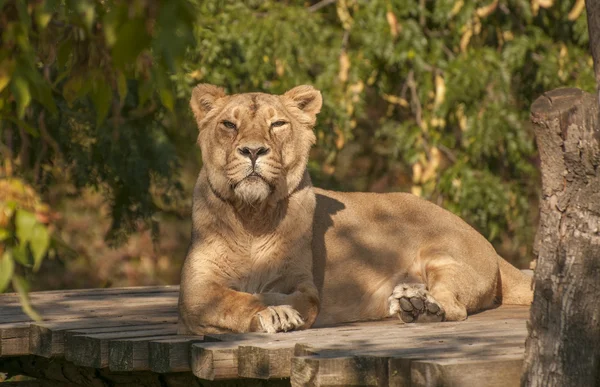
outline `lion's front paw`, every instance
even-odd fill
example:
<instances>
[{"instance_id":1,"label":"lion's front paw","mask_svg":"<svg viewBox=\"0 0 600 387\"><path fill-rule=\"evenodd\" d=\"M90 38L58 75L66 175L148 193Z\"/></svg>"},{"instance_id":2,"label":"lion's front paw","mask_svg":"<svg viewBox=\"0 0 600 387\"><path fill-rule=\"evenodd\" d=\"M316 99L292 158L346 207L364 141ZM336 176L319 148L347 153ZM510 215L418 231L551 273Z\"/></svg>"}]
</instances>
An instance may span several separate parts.
<instances>
[{"instance_id":1,"label":"lion's front paw","mask_svg":"<svg viewBox=\"0 0 600 387\"><path fill-rule=\"evenodd\" d=\"M439 322L444 320L445 312L441 305L433 298L425 288L425 284L401 284L396 286L388 300L389 304L389 313L392 315L397 313L400 319L407 323L416 322Z\"/></svg>"},{"instance_id":2,"label":"lion's front paw","mask_svg":"<svg viewBox=\"0 0 600 387\"><path fill-rule=\"evenodd\" d=\"M304 321L298 311L288 305L281 305L279 306L270 306L263 310L257 313L257 316L263 331L268 333L285 332L296 329L304 324Z\"/></svg>"}]
</instances>

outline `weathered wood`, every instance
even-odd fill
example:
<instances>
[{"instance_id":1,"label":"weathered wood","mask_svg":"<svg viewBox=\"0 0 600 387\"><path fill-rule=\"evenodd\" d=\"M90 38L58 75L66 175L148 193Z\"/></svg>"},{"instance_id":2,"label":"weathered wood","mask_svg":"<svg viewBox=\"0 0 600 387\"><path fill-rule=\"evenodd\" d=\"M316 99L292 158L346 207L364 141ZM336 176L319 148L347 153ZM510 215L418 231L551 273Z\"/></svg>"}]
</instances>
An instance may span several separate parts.
<instances>
[{"instance_id":1,"label":"weathered wood","mask_svg":"<svg viewBox=\"0 0 600 387\"><path fill-rule=\"evenodd\" d=\"M193 344L191 350L191 364L193 374L199 378L209 380L213 380L234 379L238 378L238 349L239 343L233 342L207 342L201 343Z\"/></svg>"},{"instance_id":2,"label":"weathered wood","mask_svg":"<svg viewBox=\"0 0 600 387\"><path fill-rule=\"evenodd\" d=\"M293 347L288 343L282 343L277 343L258 345L240 345L238 351L238 375L242 377L261 379L288 378L291 374L291 363L294 352Z\"/></svg>"},{"instance_id":3,"label":"weathered wood","mask_svg":"<svg viewBox=\"0 0 600 387\"><path fill-rule=\"evenodd\" d=\"M600 376L600 256L600 131L598 127L598 102L594 96L576 89L559 89L546 93L535 101L531 109L531 117L541 158L542 180L542 199L540 205L540 226L538 230L538 259L534 279L535 293L531 311L531 323L526 345L524 385L533 386L600 386Z\"/></svg>"},{"instance_id":4,"label":"weathered wood","mask_svg":"<svg viewBox=\"0 0 600 387\"><path fill-rule=\"evenodd\" d=\"M117 339L109 341L108 347L109 351L109 370L114 371L124 372L133 371L150 370L150 349L149 345L150 341L160 339L176 339L178 335L166 336L162 335L154 337L141 337L122 339Z\"/></svg>"},{"instance_id":5,"label":"weathered wood","mask_svg":"<svg viewBox=\"0 0 600 387\"><path fill-rule=\"evenodd\" d=\"M104 317L100 319L89 319L45 322L29 324L29 353L44 357L60 356L64 355L64 342L65 332L91 328L114 328L144 324L155 324L159 323L172 324L177 321L177 315L171 312L164 314L160 311L153 315L134 315L111 317Z\"/></svg>"},{"instance_id":6,"label":"weathered wood","mask_svg":"<svg viewBox=\"0 0 600 387\"><path fill-rule=\"evenodd\" d=\"M600 100L600 1L596 0L586 0L586 11L587 15L590 49L593 58L596 82L598 87L598 97Z\"/></svg>"},{"instance_id":7,"label":"weathered wood","mask_svg":"<svg viewBox=\"0 0 600 387\"><path fill-rule=\"evenodd\" d=\"M146 326L121 328L117 331L102 333L88 333L74 334L68 331L65 340L65 358L77 365L96 368L101 368L108 367L109 363L109 342L112 340L141 337L168 336L176 334L176 327L174 323L170 327L166 323L158 326Z\"/></svg>"},{"instance_id":8,"label":"weathered wood","mask_svg":"<svg viewBox=\"0 0 600 387\"><path fill-rule=\"evenodd\" d=\"M177 307L178 287L142 287L138 288L102 289L79 291L30 292L32 303L41 314L45 321L68 320L76 322L101 318L107 320L123 317L171 315L176 317ZM22 312L14 294L0 295L0 356L15 356L33 353L30 349L31 339L30 330L31 318ZM34 349L37 343L38 337L33 336ZM17 303L11 306L12 301Z\"/></svg>"},{"instance_id":9,"label":"weathered wood","mask_svg":"<svg viewBox=\"0 0 600 387\"><path fill-rule=\"evenodd\" d=\"M310 356L297 356L292 359L291 370L291 377L290 381L292 386L384 386L388 385L388 376L387 359L379 357L359 357L349 356L331 357L320 355L314 355Z\"/></svg>"},{"instance_id":10,"label":"weathered wood","mask_svg":"<svg viewBox=\"0 0 600 387\"><path fill-rule=\"evenodd\" d=\"M70 319L92 317L100 315L112 315L121 314L127 311L131 312L136 311L141 312L150 310L157 307L165 307L172 306L176 309L177 298L177 294L163 295L138 295L134 297L128 297L118 300L112 300L109 298L98 300L76 300L59 304L52 302L42 302L33 306L44 320L48 320L65 319L66 314ZM0 323L19 322L24 322L31 321L31 318L22 312L20 307L5 307L0 318Z\"/></svg>"},{"instance_id":11,"label":"weathered wood","mask_svg":"<svg viewBox=\"0 0 600 387\"><path fill-rule=\"evenodd\" d=\"M514 387L519 386L523 359L518 355L508 355L475 359L454 359L415 361L410 362L410 380L408 384L404 378L398 380L395 376L390 376L390 386L409 386L414 387L447 386L502 387ZM390 375L392 375L394 368L390 368Z\"/></svg>"},{"instance_id":12,"label":"weathered wood","mask_svg":"<svg viewBox=\"0 0 600 387\"><path fill-rule=\"evenodd\" d=\"M16 374L27 375L42 380L41 385L51 387L55 386L68 387L113 387L117 386L174 387L200 387L201 385L191 372L171 374L159 374L148 372L111 372L108 368L98 369L77 366L61 358L48 359L35 356L24 356L20 357L0 358L0 371ZM259 387L254 383L249 385ZM220 387L228 387L226 384Z\"/></svg>"},{"instance_id":13,"label":"weathered wood","mask_svg":"<svg viewBox=\"0 0 600 387\"><path fill-rule=\"evenodd\" d=\"M191 371L190 361L191 355L191 345L203 341L203 336L179 336L176 338L172 338L149 341L149 361L151 370L158 373L185 372Z\"/></svg>"},{"instance_id":14,"label":"weathered wood","mask_svg":"<svg viewBox=\"0 0 600 387\"><path fill-rule=\"evenodd\" d=\"M350 383L374 384L397 380L399 365L405 365L404 378L411 381L412 365L422 361L439 375L453 375L444 361L471 362L475 359L506 356L522 356L528 307L509 306L487 311L469 317L468 321L430 324L404 324L397 319L349 324L280 334L240 334L208 335L204 338L197 336L175 336L176 322L176 293L144 292L140 290L132 294L108 293L101 288L97 292L33 295L44 310L53 309L48 321L37 323L29 321L0 324L0 349L40 354L52 358L37 357L25 366L26 372L34 376L86 385L93 379L101 379L106 386L117 382L138 385L196 385L196 380L187 378L193 372L200 378L214 381L243 378L253 385L276 382L292 376L292 358L301 358L296 379L313 378L316 384L344 385ZM32 368L34 364L52 369L40 372ZM9 321L21 318L18 313L10 316ZM168 299L165 303L153 304L153 300ZM7 358L0 356L0 369Z\"/></svg>"}]
</instances>

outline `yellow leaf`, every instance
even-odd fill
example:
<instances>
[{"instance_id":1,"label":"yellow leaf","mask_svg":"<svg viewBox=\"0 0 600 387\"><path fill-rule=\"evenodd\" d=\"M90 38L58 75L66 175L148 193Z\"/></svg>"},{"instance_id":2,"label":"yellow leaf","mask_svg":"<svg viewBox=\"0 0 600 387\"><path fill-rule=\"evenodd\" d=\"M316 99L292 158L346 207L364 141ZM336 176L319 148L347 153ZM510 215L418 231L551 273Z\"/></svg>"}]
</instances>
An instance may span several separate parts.
<instances>
[{"instance_id":1,"label":"yellow leaf","mask_svg":"<svg viewBox=\"0 0 600 387\"><path fill-rule=\"evenodd\" d=\"M418 162L416 162L416 163L412 165L412 179L413 183L417 184L421 181L422 171L422 167L420 163Z\"/></svg>"},{"instance_id":2,"label":"yellow leaf","mask_svg":"<svg viewBox=\"0 0 600 387\"><path fill-rule=\"evenodd\" d=\"M466 29L462 36L460 40L460 46L461 52L466 52L467 47L473 34L473 28L471 23L467 23Z\"/></svg>"},{"instance_id":3,"label":"yellow leaf","mask_svg":"<svg viewBox=\"0 0 600 387\"><path fill-rule=\"evenodd\" d=\"M537 16L539 11L540 3L539 5L539 0L532 0L531 3L531 9L533 16Z\"/></svg>"},{"instance_id":4,"label":"yellow leaf","mask_svg":"<svg viewBox=\"0 0 600 387\"><path fill-rule=\"evenodd\" d=\"M386 102L404 107L408 107L409 105L407 100L403 98L392 95L386 94L381 95Z\"/></svg>"},{"instance_id":5,"label":"yellow leaf","mask_svg":"<svg viewBox=\"0 0 600 387\"><path fill-rule=\"evenodd\" d=\"M335 145L338 150L339 150L343 148L345 143L345 139L344 134L339 128L336 127L335 126L334 131L336 135Z\"/></svg>"},{"instance_id":6,"label":"yellow leaf","mask_svg":"<svg viewBox=\"0 0 600 387\"><path fill-rule=\"evenodd\" d=\"M451 18L458 14L464 5L464 1L462 0L460 0L455 2L453 7L451 11L450 12L450 18Z\"/></svg>"},{"instance_id":7,"label":"yellow leaf","mask_svg":"<svg viewBox=\"0 0 600 387\"><path fill-rule=\"evenodd\" d=\"M552 7L553 3L553 0L538 0L540 7L544 8L548 8Z\"/></svg>"},{"instance_id":8,"label":"yellow leaf","mask_svg":"<svg viewBox=\"0 0 600 387\"><path fill-rule=\"evenodd\" d=\"M442 76L436 73L435 78L435 92L434 107L437 108L444 102L445 98L445 84L444 80Z\"/></svg>"},{"instance_id":9,"label":"yellow leaf","mask_svg":"<svg viewBox=\"0 0 600 387\"><path fill-rule=\"evenodd\" d=\"M339 63L340 67L338 75L339 80L343 83L347 81L348 79L348 74L350 66L350 60L346 52L342 52L339 58Z\"/></svg>"},{"instance_id":10,"label":"yellow leaf","mask_svg":"<svg viewBox=\"0 0 600 387\"><path fill-rule=\"evenodd\" d=\"M440 151L435 147L430 148L430 157L421 178L422 183L428 182L430 180L435 176L441 160L441 156Z\"/></svg>"},{"instance_id":11,"label":"yellow leaf","mask_svg":"<svg viewBox=\"0 0 600 387\"><path fill-rule=\"evenodd\" d=\"M422 192L422 187L418 186L412 186L411 189L411 193L416 196L421 196Z\"/></svg>"},{"instance_id":12,"label":"yellow leaf","mask_svg":"<svg viewBox=\"0 0 600 387\"><path fill-rule=\"evenodd\" d=\"M567 17L569 21L573 21L577 19L581 14L583 10L585 7L585 0L577 0L575 4L569 13Z\"/></svg>"},{"instance_id":13,"label":"yellow leaf","mask_svg":"<svg viewBox=\"0 0 600 387\"><path fill-rule=\"evenodd\" d=\"M285 69L284 63L282 60L278 59L275 60L276 70L276 74L280 77L282 77L284 75Z\"/></svg>"},{"instance_id":14,"label":"yellow leaf","mask_svg":"<svg viewBox=\"0 0 600 387\"><path fill-rule=\"evenodd\" d=\"M460 104L457 108L455 113L456 117L458 120L459 127L461 131L465 131L467 128L467 118L465 114L464 113L464 105Z\"/></svg>"},{"instance_id":15,"label":"yellow leaf","mask_svg":"<svg viewBox=\"0 0 600 387\"><path fill-rule=\"evenodd\" d=\"M397 21L397 19L394 13L390 11L389 10L386 14L386 18L390 28L390 32L393 38L397 37L399 33L399 25Z\"/></svg>"},{"instance_id":16,"label":"yellow leaf","mask_svg":"<svg viewBox=\"0 0 600 387\"><path fill-rule=\"evenodd\" d=\"M352 26L353 20L349 12L348 7L346 0L338 0L336 3L336 9L338 17L339 18L342 25L345 30L349 30Z\"/></svg>"},{"instance_id":17,"label":"yellow leaf","mask_svg":"<svg viewBox=\"0 0 600 387\"><path fill-rule=\"evenodd\" d=\"M487 17L488 16L495 11L498 5L499 0L493 0L491 4L478 8L476 11L477 16L481 18Z\"/></svg>"},{"instance_id":18,"label":"yellow leaf","mask_svg":"<svg viewBox=\"0 0 600 387\"><path fill-rule=\"evenodd\" d=\"M196 80L200 80L203 78L203 74L201 70L199 69L198 69L194 71L187 74L193 79Z\"/></svg>"}]
</instances>

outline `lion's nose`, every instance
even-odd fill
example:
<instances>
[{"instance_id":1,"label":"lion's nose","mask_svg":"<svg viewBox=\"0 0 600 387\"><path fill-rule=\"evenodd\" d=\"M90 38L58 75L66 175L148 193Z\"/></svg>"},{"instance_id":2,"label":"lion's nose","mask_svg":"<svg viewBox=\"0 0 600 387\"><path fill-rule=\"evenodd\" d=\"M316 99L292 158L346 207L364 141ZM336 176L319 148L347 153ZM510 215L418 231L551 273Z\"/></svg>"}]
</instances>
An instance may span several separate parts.
<instances>
[{"instance_id":1,"label":"lion's nose","mask_svg":"<svg viewBox=\"0 0 600 387\"><path fill-rule=\"evenodd\" d=\"M270 149L266 147L260 146L262 147L242 147L238 148L238 152L242 155L251 159L253 166L258 158L259 157L268 154L270 151Z\"/></svg>"}]
</instances>

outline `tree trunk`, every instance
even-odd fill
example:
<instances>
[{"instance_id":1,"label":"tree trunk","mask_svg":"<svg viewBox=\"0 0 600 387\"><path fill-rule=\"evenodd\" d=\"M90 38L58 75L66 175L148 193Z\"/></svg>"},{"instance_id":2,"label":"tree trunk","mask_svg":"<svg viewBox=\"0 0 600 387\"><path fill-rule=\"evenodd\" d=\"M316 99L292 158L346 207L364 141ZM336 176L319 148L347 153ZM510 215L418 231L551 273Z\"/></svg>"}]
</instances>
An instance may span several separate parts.
<instances>
[{"instance_id":1,"label":"tree trunk","mask_svg":"<svg viewBox=\"0 0 600 387\"><path fill-rule=\"evenodd\" d=\"M593 58L596 82L600 92L600 0L585 0L588 25L588 27L590 46L590 50Z\"/></svg>"},{"instance_id":2,"label":"tree trunk","mask_svg":"<svg viewBox=\"0 0 600 387\"><path fill-rule=\"evenodd\" d=\"M538 257L534 278L535 290L527 341L522 386L600 386L600 146L600 131L598 127L598 102L596 97L577 89L565 88L551 91L538 98L531 107L531 115L541 159L542 179L542 194L540 222L537 238L539 242Z\"/></svg>"}]
</instances>

